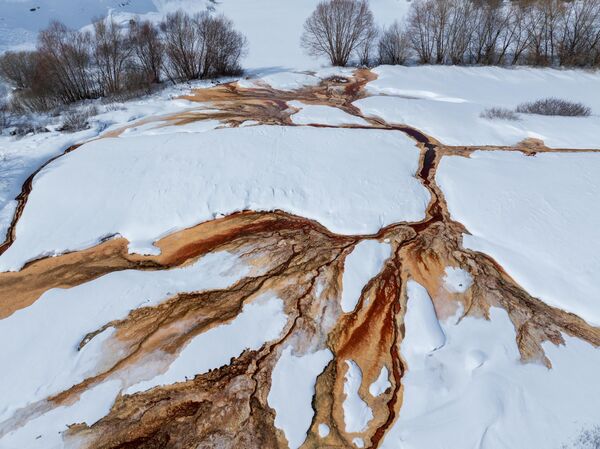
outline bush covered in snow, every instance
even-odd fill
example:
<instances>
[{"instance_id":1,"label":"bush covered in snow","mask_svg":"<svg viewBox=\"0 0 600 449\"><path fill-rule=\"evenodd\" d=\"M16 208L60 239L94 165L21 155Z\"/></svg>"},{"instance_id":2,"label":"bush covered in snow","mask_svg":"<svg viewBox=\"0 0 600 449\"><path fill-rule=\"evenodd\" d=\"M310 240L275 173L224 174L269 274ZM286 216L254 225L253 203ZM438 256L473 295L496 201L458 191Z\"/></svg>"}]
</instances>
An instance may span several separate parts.
<instances>
[{"instance_id":1,"label":"bush covered in snow","mask_svg":"<svg viewBox=\"0 0 600 449\"><path fill-rule=\"evenodd\" d=\"M74 132L78 131L89 128L89 119L94 116L98 114L97 108L93 106L90 106L82 108L78 108L70 110L64 115L61 131Z\"/></svg>"},{"instance_id":2,"label":"bush covered in snow","mask_svg":"<svg viewBox=\"0 0 600 449\"><path fill-rule=\"evenodd\" d=\"M523 103L516 108L516 112L531 114L554 116L576 116L583 117L591 115L591 109L583 104L557 98L546 98L535 101Z\"/></svg>"},{"instance_id":3,"label":"bush covered in snow","mask_svg":"<svg viewBox=\"0 0 600 449\"><path fill-rule=\"evenodd\" d=\"M521 119L519 117L516 113L509 109L497 107L492 107L485 110L481 112L480 117L483 118L492 120L496 119L517 121Z\"/></svg>"},{"instance_id":4,"label":"bush covered in snow","mask_svg":"<svg viewBox=\"0 0 600 449\"><path fill-rule=\"evenodd\" d=\"M584 429L578 437L569 445L565 444L562 447L562 449L600 449L600 425L597 425L589 429Z\"/></svg>"}]
</instances>

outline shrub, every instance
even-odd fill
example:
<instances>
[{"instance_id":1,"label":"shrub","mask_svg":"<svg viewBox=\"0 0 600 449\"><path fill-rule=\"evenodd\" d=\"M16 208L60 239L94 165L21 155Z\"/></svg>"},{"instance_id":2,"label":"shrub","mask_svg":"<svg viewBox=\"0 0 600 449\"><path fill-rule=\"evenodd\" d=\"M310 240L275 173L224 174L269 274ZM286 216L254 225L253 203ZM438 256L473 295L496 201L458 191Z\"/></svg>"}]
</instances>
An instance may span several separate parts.
<instances>
[{"instance_id":1,"label":"shrub","mask_svg":"<svg viewBox=\"0 0 600 449\"><path fill-rule=\"evenodd\" d=\"M247 44L246 38L240 33L233 29L233 23L223 16L213 17L208 13L196 14L193 18L179 10L173 14L169 14L161 26L164 36L165 51L167 58L166 71L170 79L174 81L181 81L237 74L241 72L240 61L246 50Z\"/></svg>"},{"instance_id":2,"label":"shrub","mask_svg":"<svg viewBox=\"0 0 600 449\"><path fill-rule=\"evenodd\" d=\"M94 66L98 85L103 95L108 95L117 93L123 90L125 86L125 73L132 54L132 48L131 44L119 25L111 19L94 21L94 31L92 39L92 50Z\"/></svg>"},{"instance_id":3,"label":"shrub","mask_svg":"<svg viewBox=\"0 0 600 449\"><path fill-rule=\"evenodd\" d=\"M141 79L144 79L147 84L155 84L161 82L161 73L163 66L163 57L164 47L160 37L159 30L152 24L148 21L138 23L134 21L130 24L129 35L129 40L133 48L135 55L135 65Z\"/></svg>"},{"instance_id":4,"label":"shrub","mask_svg":"<svg viewBox=\"0 0 600 449\"><path fill-rule=\"evenodd\" d=\"M400 23L396 22L383 31L378 43L379 59L379 64L399 65L404 64L408 58L409 52L409 41L406 32L401 28Z\"/></svg>"},{"instance_id":5,"label":"shrub","mask_svg":"<svg viewBox=\"0 0 600 449\"><path fill-rule=\"evenodd\" d=\"M505 108L495 107L485 109L485 110L481 112L480 117L491 120L497 119L515 121L520 120L519 116L511 110Z\"/></svg>"},{"instance_id":6,"label":"shrub","mask_svg":"<svg viewBox=\"0 0 600 449\"><path fill-rule=\"evenodd\" d=\"M24 89L29 88L34 84L37 73L38 62L39 56L37 52L33 51L27 51L11 52L9 51L0 56L0 76L12 86L18 89Z\"/></svg>"},{"instance_id":7,"label":"shrub","mask_svg":"<svg viewBox=\"0 0 600 449\"><path fill-rule=\"evenodd\" d=\"M531 114L554 116L576 116L583 117L591 115L591 109L581 103L572 102L557 98L547 98L531 102L521 103L516 109L517 112Z\"/></svg>"},{"instance_id":8,"label":"shrub","mask_svg":"<svg viewBox=\"0 0 600 449\"><path fill-rule=\"evenodd\" d=\"M88 107L73 109L64 114L63 123L60 131L74 132L89 128L89 119L94 116L98 114L96 107L92 106L88 106Z\"/></svg>"},{"instance_id":9,"label":"shrub","mask_svg":"<svg viewBox=\"0 0 600 449\"><path fill-rule=\"evenodd\" d=\"M600 449L600 425L597 425L589 429L584 429L570 445L563 444L561 449Z\"/></svg>"},{"instance_id":10,"label":"shrub","mask_svg":"<svg viewBox=\"0 0 600 449\"><path fill-rule=\"evenodd\" d=\"M366 0L325 0L318 4L316 8L306 21L304 25L304 31L301 38L301 45L308 53L314 56L327 56L333 66L346 66L351 57L356 57L364 62L369 56L369 51L376 34L373 15Z\"/></svg>"}]
</instances>

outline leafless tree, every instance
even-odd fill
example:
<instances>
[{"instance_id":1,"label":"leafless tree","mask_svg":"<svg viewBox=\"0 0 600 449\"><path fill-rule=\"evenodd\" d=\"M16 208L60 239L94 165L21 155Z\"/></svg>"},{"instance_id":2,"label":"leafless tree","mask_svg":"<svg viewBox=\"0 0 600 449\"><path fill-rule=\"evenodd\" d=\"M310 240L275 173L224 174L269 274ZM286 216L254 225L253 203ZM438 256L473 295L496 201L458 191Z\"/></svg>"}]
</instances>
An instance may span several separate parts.
<instances>
[{"instance_id":1,"label":"leafless tree","mask_svg":"<svg viewBox=\"0 0 600 449\"><path fill-rule=\"evenodd\" d=\"M163 59L164 47L158 30L153 24L148 21L139 22L134 21L130 23L129 34L129 41L134 53L136 70L147 84L153 84L160 83L163 64Z\"/></svg>"},{"instance_id":2,"label":"leafless tree","mask_svg":"<svg viewBox=\"0 0 600 449\"><path fill-rule=\"evenodd\" d=\"M183 80L200 79L201 62L204 58L205 50L204 43L201 37L197 25L205 18L199 15L193 18L181 11L174 13L168 14L164 22L160 25L164 36L165 53L167 58L166 70L169 77L172 81Z\"/></svg>"},{"instance_id":3,"label":"leafless tree","mask_svg":"<svg viewBox=\"0 0 600 449\"><path fill-rule=\"evenodd\" d=\"M125 74L128 63L132 54L132 46L122 28L119 24L118 24L110 18L94 21L94 32L92 43L95 68L97 72L98 79L98 83L104 95L116 94L124 88Z\"/></svg>"},{"instance_id":4,"label":"leafless tree","mask_svg":"<svg viewBox=\"0 0 600 449\"><path fill-rule=\"evenodd\" d=\"M407 60L409 56L409 40L405 30L403 29L399 22L396 21L386 29L384 29L378 42L379 62L381 64L386 64L395 65L404 64Z\"/></svg>"},{"instance_id":5,"label":"leafless tree","mask_svg":"<svg viewBox=\"0 0 600 449\"><path fill-rule=\"evenodd\" d=\"M0 76L13 87L17 89L23 89L30 88L34 82L37 75L38 70L39 54L34 51L25 51L13 52L9 51L0 56Z\"/></svg>"},{"instance_id":6,"label":"leafless tree","mask_svg":"<svg viewBox=\"0 0 600 449\"><path fill-rule=\"evenodd\" d=\"M201 28L201 35L206 49L205 58L203 65L202 77L204 78L228 75L235 75L241 72L240 60L245 53L247 48L247 41L245 37L233 28L233 22L222 15L216 17L206 16Z\"/></svg>"},{"instance_id":7,"label":"leafless tree","mask_svg":"<svg viewBox=\"0 0 600 449\"><path fill-rule=\"evenodd\" d=\"M168 15L166 21L161 25L164 35L164 42L167 59L166 70L169 77L173 80L186 80L204 78L235 74L241 71L240 61L246 50L247 44L246 38L233 28L233 23L223 16L212 17L207 11L191 17L181 11L173 14Z\"/></svg>"},{"instance_id":8,"label":"leafless tree","mask_svg":"<svg viewBox=\"0 0 600 449\"><path fill-rule=\"evenodd\" d=\"M67 103L96 97L99 93L95 85L91 70L91 38L89 33L71 30L63 24L54 20L49 27L40 33L38 43L38 50L45 75L61 101Z\"/></svg>"},{"instance_id":9,"label":"leafless tree","mask_svg":"<svg viewBox=\"0 0 600 449\"><path fill-rule=\"evenodd\" d=\"M564 7L564 13L560 19L559 30L557 34L557 54L560 61L561 65L578 66L583 66L591 64L590 56L597 52L600 42L600 0L579 0L566 3Z\"/></svg>"},{"instance_id":10,"label":"leafless tree","mask_svg":"<svg viewBox=\"0 0 600 449\"><path fill-rule=\"evenodd\" d=\"M310 54L314 56L324 56L328 57L332 65L341 66L346 66L352 56L360 57L357 52L366 49L372 42L375 36L375 29L373 15L366 0L327 0L319 3L304 25L304 31L301 38L301 45Z\"/></svg>"}]
</instances>

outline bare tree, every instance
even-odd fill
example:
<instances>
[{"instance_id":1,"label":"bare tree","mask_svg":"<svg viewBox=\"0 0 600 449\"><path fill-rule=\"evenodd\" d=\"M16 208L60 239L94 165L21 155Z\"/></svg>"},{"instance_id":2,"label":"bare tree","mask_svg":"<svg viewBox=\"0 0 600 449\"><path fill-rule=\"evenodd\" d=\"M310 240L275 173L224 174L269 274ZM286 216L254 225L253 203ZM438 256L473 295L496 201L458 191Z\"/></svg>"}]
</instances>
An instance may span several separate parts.
<instances>
[{"instance_id":1,"label":"bare tree","mask_svg":"<svg viewBox=\"0 0 600 449\"><path fill-rule=\"evenodd\" d=\"M405 30L403 30L400 24L396 21L390 26L382 32L381 36L378 43L379 61L380 64L386 64L395 65L404 64L407 60L409 56L409 40Z\"/></svg>"},{"instance_id":2,"label":"bare tree","mask_svg":"<svg viewBox=\"0 0 600 449\"><path fill-rule=\"evenodd\" d=\"M9 51L0 56L0 77L2 78L12 86L17 89L23 89L30 88L34 82L38 71L39 54L34 51L25 51L13 52Z\"/></svg>"},{"instance_id":3,"label":"bare tree","mask_svg":"<svg viewBox=\"0 0 600 449\"><path fill-rule=\"evenodd\" d=\"M40 33L38 41L38 50L45 75L61 102L67 103L97 97L99 93L95 85L91 69L92 60L90 51L91 37L88 33L68 29L64 24L54 21L49 27Z\"/></svg>"},{"instance_id":4,"label":"bare tree","mask_svg":"<svg viewBox=\"0 0 600 449\"><path fill-rule=\"evenodd\" d=\"M408 33L412 47L416 54L420 63L429 64L434 63L435 45L435 40L433 12L434 5L432 1L427 0L423 1L417 0L411 4L408 15L407 24Z\"/></svg>"},{"instance_id":5,"label":"bare tree","mask_svg":"<svg viewBox=\"0 0 600 449\"><path fill-rule=\"evenodd\" d=\"M98 83L104 95L115 94L121 91L124 87L126 65L129 61L132 54L132 47L121 26L110 18L106 20L102 19L94 22L94 34L92 42L95 67L97 71Z\"/></svg>"},{"instance_id":6,"label":"bare tree","mask_svg":"<svg viewBox=\"0 0 600 449\"><path fill-rule=\"evenodd\" d=\"M600 41L600 0L580 0L570 2L565 4L564 13L560 19L559 30L557 34L557 53L561 65L578 66L590 65L590 56L597 52Z\"/></svg>"},{"instance_id":7,"label":"bare tree","mask_svg":"<svg viewBox=\"0 0 600 449\"><path fill-rule=\"evenodd\" d=\"M197 24L203 20L203 17L199 15L193 18L181 11L172 14L168 14L164 22L160 25L164 36L165 53L167 57L166 72L170 79L174 81L181 80L188 80L200 78L201 62L204 58L205 48L199 32Z\"/></svg>"},{"instance_id":8,"label":"bare tree","mask_svg":"<svg viewBox=\"0 0 600 449\"><path fill-rule=\"evenodd\" d=\"M206 78L215 76L232 75L240 74L241 70L240 60L245 53L247 48L247 41L245 37L233 28L233 22L222 15L216 17L206 16L201 28L201 35L204 41L204 45L206 49L205 58L203 65L202 77Z\"/></svg>"},{"instance_id":9,"label":"bare tree","mask_svg":"<svg viewBox=\"0 0 600 449\"><path fill-rule=\"evenodd\" d=\"M136 70L147 84L153 84L160 83L163 64L163 57L164 47L158 29L151 23L147 21L139 23L135 21L130 23L129 36L129 41L135 56L135 60Z\"/></svg>"},{"instance_id":10,"label":"bare tree","mask_svg":"<svg viewBox=\"0 0 600 449\"><path fill-rule=\"evenodd\" d=\"M304 31L301 38L301 44L312 56L325 56L329 58L332 65L341 66L346 66L352 56L358 56L357 51L366 49L366 45L370 45L375 36L373 15L366 0L328 0L320 2L304 25Z\"/></svg>"},{"instance_id":11,"label":"bare tree","mask_svg":"<svg viewBox=\"0 0 600 449\"><path fill-rule=\"evenodd\" d=\"M164 42L167 59L166 70L169 77L173 80L186 80L236 74L241 71L240 61L246 50L247 44L246 38L233 28L233 23L223 16L212 17L207 11L191 17L180 11L174 14L168 15L166 21L160 26L164 33Z\"/></svg>"}]
</instances>

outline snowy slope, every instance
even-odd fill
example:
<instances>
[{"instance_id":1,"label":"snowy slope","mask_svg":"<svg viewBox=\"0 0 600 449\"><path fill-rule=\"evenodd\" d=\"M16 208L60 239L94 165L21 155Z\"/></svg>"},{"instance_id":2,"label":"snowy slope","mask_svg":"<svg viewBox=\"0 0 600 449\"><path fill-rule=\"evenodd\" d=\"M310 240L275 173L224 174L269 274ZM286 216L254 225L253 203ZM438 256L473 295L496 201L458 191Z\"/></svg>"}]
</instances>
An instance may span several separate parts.
<instances>
[{"instance_id":1,"label":"snowy slope","mask_svg":"<svg viewBox=\"0 0 600 449\"><path fill-rule=\"evenodd\" d=\"M600 196L600 153L540 154L533 157L516 152L476 152L470 157L447 157L442 159L436 178L445 195L452 218L465 225L469 233L463 239L464 246L491 255L521 285L531 294L552 305L577 314L596 326L600 324L598 273L600 269L600 212L597 201Z\"/></svg>"},{"instance_id":2,"label":"snowy slope","mask_svg":"<svg viewBox=\"0 0 600 449\"><path fill-rule=\"evenodd\" d=\"M600 397L600 384L595 381L596 366L600 363L600 352L587 343L564 335L567 345L558 347L546 342L543 347L553 366L550 370L537 363L522 364L516 347L514 329L505 311L492 307L490 321L468 317L457 322L459 314L441 323L441 328L431 311L431 300L422 286L411 280L408 287L408 308L405 325L406 335L401 346L401 352L408 365L408 371L403 378L404 398L399 418L385 438L381 447L385 449L505 448L520 449L561 447L561 443L573 439L582 428L600 421L600 412L593 398Z\"/></svg>"},{"instance_id":3,"label":"snowy slope","mask_svg":"<svg viewBox=\"0 0 600 449\"><path fill-rule=\"evenodd\" d=\"M368 90L373 96L354 102L367 115L380 117L389 122L406 124L418 128L447 145L513 145L526 138L535 138L543 140L547 146L562 148L600 148L600 73L591 71L520 68L421 66L417 67L384 66L373 69L379 78L368 84ZM480 117L481 112L490 107L501 107L512 109L521 103L548 97L556 97L571 101L581 102L592 108L592 117L554 117L520 114L520 120L514 121L485 119Z\"/></svg>"},{"instance_id":4,"label":"snowy slope","mask_svg":"<svg viewBox=\"0 0 600 449\"><path fill-rule=\"evenodd\" d=\"M187 133L96 140L43 169L34 180L34 187L16 230L17 240L0 258L0 270L17 270L27 261L42 255L89 247L106 237L118 234L130 240L130 251L146 253L157 251L151 244L157 239L176 230L240 210L283 210L318 221L334 232L349 234L375 233L383 226L400 221L417 221L423 218L430 195L414 176L418 166L419 152L412 141L402 133L360 129L352 130L268 126L217 130L206 133Z\"/></svg>"}]
</instances>

